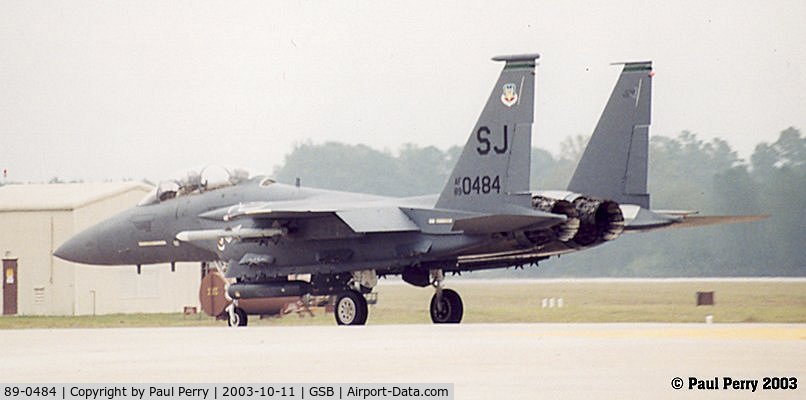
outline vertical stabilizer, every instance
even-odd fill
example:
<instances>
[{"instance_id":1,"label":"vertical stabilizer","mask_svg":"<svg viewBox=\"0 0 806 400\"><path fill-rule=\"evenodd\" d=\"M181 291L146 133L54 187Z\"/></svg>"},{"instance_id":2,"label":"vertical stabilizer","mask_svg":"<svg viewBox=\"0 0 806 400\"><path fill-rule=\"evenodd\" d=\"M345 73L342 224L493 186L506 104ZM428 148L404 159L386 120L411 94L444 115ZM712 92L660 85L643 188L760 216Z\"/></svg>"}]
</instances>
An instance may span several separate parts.
<instances>
[{"instance_id":1,"label":"vertical stabilizer","mask_svg":"<svg viewBox=\"0 0 806 400\"><path fill-rule=\"evenodd\" d=\"M623 70L571 180L568 186L569 191L590 195L616 201L623 204L634 204L649 209L649 195L647 191L648 149L648 137L651 109L652 62L624 62Z\"/></svg>"},{"instance_id":2,"label":"vertical stabilizer","mask_svg":"<svg viewBox=\"0 0 806 400\"><path fill-rule=\"evenodd\" d=\"M532 124L534 117L534 85L537 54L494 57L493 61L504 61L505 65L454 169L436 204L436 208L484 212L501 210L511 205L530 208L529 184Z\"/></svg>"}]
</instances>

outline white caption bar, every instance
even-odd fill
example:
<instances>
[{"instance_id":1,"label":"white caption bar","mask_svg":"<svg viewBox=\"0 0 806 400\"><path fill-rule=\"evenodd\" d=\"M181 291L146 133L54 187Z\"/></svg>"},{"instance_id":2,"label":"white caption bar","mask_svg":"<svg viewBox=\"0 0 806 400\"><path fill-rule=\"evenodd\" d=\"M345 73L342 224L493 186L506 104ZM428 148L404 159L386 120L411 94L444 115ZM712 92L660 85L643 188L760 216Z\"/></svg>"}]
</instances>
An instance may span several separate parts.
<instances>
[{"instance_id":1,"label":"white caption bar","mask_svg":"<svg viewBox=\"0 0 806 400\"><path fill-rule=\"evenodd\" d=\"M242 384L193 384L165 383L145 384L0 384L0 399L115 400L154 400L177 399L187 400L268 399L300 400L305 399L330 400L337 399L341 400L420 399L454 399L454 385L445 383L400 383L302 384L264 383Z\"/></svg>"}]
</instances>

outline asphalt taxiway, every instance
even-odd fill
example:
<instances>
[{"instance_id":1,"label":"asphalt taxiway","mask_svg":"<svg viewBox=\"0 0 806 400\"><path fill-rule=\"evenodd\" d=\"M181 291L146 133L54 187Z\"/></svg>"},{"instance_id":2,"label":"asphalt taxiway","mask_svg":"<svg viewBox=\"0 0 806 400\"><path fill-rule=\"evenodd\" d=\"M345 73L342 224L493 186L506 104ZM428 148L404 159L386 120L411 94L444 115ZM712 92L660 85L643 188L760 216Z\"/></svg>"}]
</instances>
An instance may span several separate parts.
<instances>
[{"instance_id":1,"label":"asphalt taxiway","mask_svg":"<svg viewBox=\"0 0 806 400\"><path fill-rule=\"evenodd\" d=\"M450 326L420 325L395 325L352 327L333 326L218 328L179 328L12 330L0 331L0 380L5 382L50 383L253 382L362 383L385 382L416 383L434 382L454 383L456 399L529 398L687 398L703 396L725 398L802 398L806 385L806 324L465 324ZM761 379L776 376L797 377L803 389L757 393L730 391L710 392L672 388L672 379L728 377Z\"/></svg>"}]
</instances>

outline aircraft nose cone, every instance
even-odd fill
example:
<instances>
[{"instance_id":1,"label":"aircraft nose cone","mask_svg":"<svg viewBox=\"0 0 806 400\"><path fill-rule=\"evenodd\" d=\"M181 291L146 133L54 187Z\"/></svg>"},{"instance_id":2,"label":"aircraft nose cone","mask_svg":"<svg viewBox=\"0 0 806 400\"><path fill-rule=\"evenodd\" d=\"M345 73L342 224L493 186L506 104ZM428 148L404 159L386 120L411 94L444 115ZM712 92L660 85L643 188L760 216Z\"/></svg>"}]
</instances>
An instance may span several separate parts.
<instances>
[{"instance_id":1,"label":"aircraft nose cone","mask_svg":"<svg viewBox=\"0 0 806 400\"><path fill-rule=\"evenodd\" d=\"M88 264L97 264L100 254L98 240L90 229L78 234L68 240L54 251L53 255L64 260L74 262Z\"/></svg>"}]
</instances>

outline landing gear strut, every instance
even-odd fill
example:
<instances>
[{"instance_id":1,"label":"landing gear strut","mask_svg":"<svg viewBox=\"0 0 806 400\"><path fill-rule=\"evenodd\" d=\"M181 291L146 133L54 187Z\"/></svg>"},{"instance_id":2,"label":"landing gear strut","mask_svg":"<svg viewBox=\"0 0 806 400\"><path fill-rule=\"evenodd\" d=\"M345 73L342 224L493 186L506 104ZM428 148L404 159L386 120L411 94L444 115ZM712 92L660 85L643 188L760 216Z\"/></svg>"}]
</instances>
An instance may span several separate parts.
<instances>
[{"instance_id":1,"label":"landing gear strut","mask_svg":"<svg viewBox=\"0 0 806 400\"><path fill-rule=\"evenodd\" d=\"M453 290L443 288L444 275L442 270L431 270L432 284L436 291L430 303L430 314L433 323L441 324L442 323L460 323L463 316L463 304L460 295Z\"/></svg>"}]
</instances>

